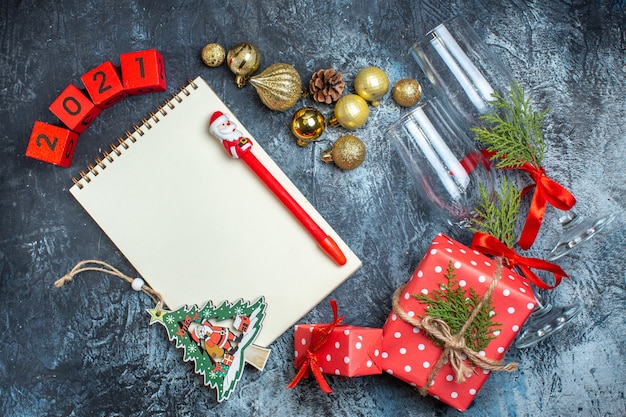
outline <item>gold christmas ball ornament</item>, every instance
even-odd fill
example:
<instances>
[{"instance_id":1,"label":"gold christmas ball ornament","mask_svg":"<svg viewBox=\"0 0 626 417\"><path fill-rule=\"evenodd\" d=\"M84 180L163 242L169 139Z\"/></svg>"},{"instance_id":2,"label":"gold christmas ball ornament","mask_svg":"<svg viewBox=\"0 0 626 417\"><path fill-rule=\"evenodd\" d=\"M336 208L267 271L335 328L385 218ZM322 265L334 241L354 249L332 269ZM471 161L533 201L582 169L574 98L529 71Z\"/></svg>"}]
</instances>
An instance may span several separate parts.
<instances>
[{"instance_id":1,"label":"gold christmas ball ornament","mask_svg":"<svg viewBox=\"0 0 626 417\"><path fill-rule=\"evenodd\" d=\"M409 78L405 78L398 81L394 86L392 90L392 95L395 102L400 106L407 107L411 107L417 104L422 99L422 89L420 83L414 79Z\"/></svg>"},{"instance_id":2,"label":"gold christmas ball ornament","mask_svg":"<svg viewBox=\"0 0 626 417\"><path fill-rule=\"evenodd\" d=\"M296 69L291 65L282 63L278 63L270 66L261 73L250 78L249 82L256 90L261 100L266 106L272 110L283 111L292 107L302 95L302 85L300 76Z\"/></svg>"},{"instance_id":3,"label":"gold christmas ball ornament","mask_svg":"<svg viewBox=\"0 0 626 417\"><path fill-rule=\"evenodd\" d=\"M381 68L371 66L373 67L367 67L358 72L354 80L354 87L358 95L370 102L374 106L378 106L382 97L389 91L389 80L386 74Z\"/></svg>"},{"instance_id":4,"label":"gold christmas ball ornament","mask_svg":"<svg viewBox=\"0 0 626 417\"><path fill-rule=\"evenodd\" d=\"M306 146L311 142L317 140L323 133L326 126L326 122L324 117L317 109L309 107L304 107L295 112L291 124L291 130L295 137L297 145L302 147Z\"/></svg>"},{"instance_id":5,"label":"gold christmas ball ornament","mask_svg":"<svg viewBox=\"0 0 626 417\"><path fill-rule=\"evenodd\" d=\"M366 148L363 142L358 137L351 135L346 135L341 137L335 142L331 148L323 152L321 157L322 161L328 163L332 162L340 168L346 170L351 170L356 168L364 162L366 155Z\"/></svg>"},{"instance_id":6,"label":"gold christmas ball ornament","mask_svg":"<svg viewBox=\"0 0 626 417\"><path fill-rule=\"evenodd\" d=\"M361 96L354 94L343 95L337 102L334 109L334 113L329 122L331 126L335 126L339 124L347 129L355 129L361 126L366 122L369 115L369 108L366 101Z\"/></svg>"},{"instance_id":7,"label":"gold christmas ball ornament","mask_svg":"<svg viewBox=\"0 0 626 417\"><path fill-rule=\"evenodd\" d=\"M250 43L246 42L241 42L232 47L228 52L226 57L229 68L236 76L235 82L240 89L248 83L248 78L258 70L261 64L261 54L257 47Z\"/></svg>"},{"instance_id":8,"label":"gold christmas ball ornament","mask_svg":"<svg viewBox=\"0 0 626 417\"><path fill-rule=\"evenodd\" d=\"M201 54L201 58L204 64L210 67L217 67L221 65L225 61L226 53L224 47L217 43L209 43L202 48Z\"/></svg>"}]
</instances>

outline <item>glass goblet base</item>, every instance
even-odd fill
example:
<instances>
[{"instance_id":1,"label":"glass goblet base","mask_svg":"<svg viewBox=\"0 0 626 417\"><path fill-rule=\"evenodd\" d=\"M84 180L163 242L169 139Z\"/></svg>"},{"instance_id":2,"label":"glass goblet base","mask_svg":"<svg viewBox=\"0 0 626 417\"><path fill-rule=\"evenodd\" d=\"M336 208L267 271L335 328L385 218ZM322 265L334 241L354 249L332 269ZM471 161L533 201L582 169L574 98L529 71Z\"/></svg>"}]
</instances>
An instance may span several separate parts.
<instances>
[{"instance_id":1,"label":"glass goblet base","mask_svg":"<svg viewBox=\"0 0 626 417\"><path fill-rule=\"evenodd\" d=\"M515 342L515 347L520 349L532 346L548 337L562 328L581 311L581 305L577 303L571 305L555 307L550 304L546 304L536 309L531 315Z\"/></svg>"},{"instance_id":2,"label":"glass goblet base","mask_svg":"<svg viewBox=\"0 0 626 417\"><path fill-rule=\"evenodd\" d=\"M616 214L610 214L606 216L594 218L588 218L578 215L572 211L568 211L559 220L563 228L563 233L558 242L550 253L548 260L552 261L560 258L568 253L582 243L588 240L607 225L611 223L616 218Z\"/></svg>"}]
</instances>

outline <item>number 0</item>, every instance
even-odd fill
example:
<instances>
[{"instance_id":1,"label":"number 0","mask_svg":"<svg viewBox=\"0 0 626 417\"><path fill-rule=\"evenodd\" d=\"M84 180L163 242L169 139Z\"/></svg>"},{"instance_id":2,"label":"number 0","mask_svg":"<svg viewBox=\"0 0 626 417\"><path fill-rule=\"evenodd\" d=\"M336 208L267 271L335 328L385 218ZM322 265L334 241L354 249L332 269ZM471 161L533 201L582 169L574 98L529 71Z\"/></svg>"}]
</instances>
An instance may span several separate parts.
<instances>
[{"instance_id":1,"label":"number 0","mask_svg":"<svg viewBox=\"0 0 626 417\"><path fill-rule=\"evenodd\" d=\"M74 146L74 141L73 139L69 141L65 154L65 158L68 159L72 154Z\"/></svg>"},{"instance_id":2,"label":"number 0","mask_svg":"<svg viewBox=\"0 0 626 417\"><path fill-rule=\"evenodd\" d=\"M62 104L65 111L69 114L73 116L78 115L81 111L82 108L80 104L76 98L69 96L64 99ZM70 109L69 104L73 103L75 108L74 110Z\"/></svg>"}]
</instances>

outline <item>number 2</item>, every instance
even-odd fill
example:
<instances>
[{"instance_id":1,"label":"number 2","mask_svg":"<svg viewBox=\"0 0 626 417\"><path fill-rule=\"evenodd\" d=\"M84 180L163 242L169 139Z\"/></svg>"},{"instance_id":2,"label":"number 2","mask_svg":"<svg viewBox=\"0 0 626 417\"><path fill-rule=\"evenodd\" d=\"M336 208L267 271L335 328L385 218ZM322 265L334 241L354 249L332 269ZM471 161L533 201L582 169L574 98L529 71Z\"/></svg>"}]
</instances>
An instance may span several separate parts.
<instances>
[{"instance_id":1,"label":"number 2","mask_svg":"<svg viewBox=\"0 0 626 417\"><path fill-rule=\"evenodd\" d=\"M37 136L36 141L37 146L41 147L42 146L41 139L43 139L48 147L49 147L51 151L55 151L58 140L56 136L52 142L49 137L45 134L42 133Z\"/></svg>"},{"instance_id":2,"label":"number 2","mask_svg":"<svg viewBox=\"0 0 626 417\"><path fill-rule=\"evenodd\" d=\"M104 93L106 91L112 88L113 87L109 84L110 85L105 85L106 81L106 73L103 71L98 71L94 73L93 78L92 76L93 81L98 81L98 78L101 78L99 87L98 92L100 94Z\"/></svg>"}]
</instances>

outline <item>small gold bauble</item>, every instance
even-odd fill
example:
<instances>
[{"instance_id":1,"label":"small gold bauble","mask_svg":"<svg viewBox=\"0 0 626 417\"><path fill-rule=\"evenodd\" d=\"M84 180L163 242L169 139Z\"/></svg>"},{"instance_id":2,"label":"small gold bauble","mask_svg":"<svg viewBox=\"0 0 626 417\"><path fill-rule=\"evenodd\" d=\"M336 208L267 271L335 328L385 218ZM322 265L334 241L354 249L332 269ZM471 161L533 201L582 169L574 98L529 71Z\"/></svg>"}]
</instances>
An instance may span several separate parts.
<instances>
[{"instance_id":1,"label":"small gold bauble","mask_svg":"<svg viewBox=\"0 0 626 417\"><path fill-rule=\"evenodd\" d=\"M246 85L249 77L257 71L261 64L261 54L255 45L247 42L241 42L232 47L227 54L227 62L230 70L235 74L236 78L235 80L238 87L240 88Z\"/></svg>"},{"instance_id":2,"label":"small gold bauble","mask_svg":"<svg viewBox=\"0 0 626 417\"><path fill-rule=\"evenodd\" d=\"M296 138L296 142L298 145L303 147L316 140L323 134L326 124L325 118L317 109L309 107L304 107L295 112L291 124L291 130Z\"/></svg>"},{"instance_id":3,"label":"small gold bauble","mask_svg":"<svg viewBox=\"0 0 626 417\"><path fill-rule=\"evenodd\" d=\"M369 108L366 101L361 96L354 94L349 94L341 97L337 102L334 109L334 113L329 122L331 126L340 125L347 129L355 129L361 126L366 122L369 115Z\"/></svg>"},{"instance_id":4,"label":"small gold bauble","mask_svg":"<svg viewBox=\"0 0 626 417\"><path fill-rule=\"evenodd\" d=\"M358 95L370 102L374 106L378 106L382 97L389 91L389 80L385 72L381 69L377 67L367 67L358 72L354 81L354 87Z\"/></svg>"},{"instance_id":5,"label":"small gold bauble","mask_svg":"<svg viewBox=\"0 0 626 417\"><path fill-rule=\"evenodd\" d=\"M282 63L278 63L270 66L261 73L250 78L250 82L256 90L262 102L269 108L273 110L282 111L286 110L292 107L302 95L302 85L300 76L296 69L291 65Z\"/></svg>"},{"instance_id":6,"label":"small gold bauble","mask_svg":"<svg viewBox=\"0 0 626 417\"><path fill-rule=\"evenodd\" d=\"M322 161L329 163L329 162L333 162L340 168L346 170L351 170L356 168L362 164L366 156L366 147L360 139L352 135L346 135L341 137L333 144L332 148L323 152L321 156Z\"/></svg>"},{"instance_id":7,"label":"small gold bauble","mask_svg":"<svg viewBox=\"0 0 626 417\"><path fill-rule=\"evenodd\" d=\"M220 44L214 43L209 43L202 48L201 54L201 58L204 64L210 67L218 67L224 62L226 54L225 50Z\"/></svg>"},{"instance_id":8,"label":"small gold bauble","mask_svg":"<svg viewBox=\"0 0 626 417\"><path fill-rule=\"evenodd\" d=\"M404 78L397 82L392 89L392 95L395 102L399 105L405 107L411 107L417 104L422 97L422 89L419 82L410 78Z\"/></svg>"}]
</instances>

